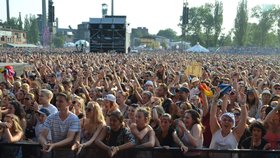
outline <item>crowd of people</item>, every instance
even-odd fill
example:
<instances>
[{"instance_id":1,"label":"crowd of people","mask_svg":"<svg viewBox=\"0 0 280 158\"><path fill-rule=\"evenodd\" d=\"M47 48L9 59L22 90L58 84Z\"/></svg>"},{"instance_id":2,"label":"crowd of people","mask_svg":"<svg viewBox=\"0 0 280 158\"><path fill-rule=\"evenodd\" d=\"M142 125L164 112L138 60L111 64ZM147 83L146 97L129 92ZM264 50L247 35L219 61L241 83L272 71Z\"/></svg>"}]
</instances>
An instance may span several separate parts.
<instances>
[{"instance_id":1,"label":"crowd of people","mask_svg":"<svg viewBox=\"0 0 280 158\"><path fill-rule=\"evenodd\" d=\"M0 142L5 143L28 142L32 143L37 142L41 144L42 152L37 153L26 147L9 146L1 145L0 148L11 152L0 152L1 157L37 157L39 153L48 156L51 152L56 157L73 157L73 152L78 157L126 157L127 152L122 152L133 147L142 148L162 147L167 150L171 147L177 147L181 148L181 153L189 157L203 157L202 153L188 151L192 149L200 149L204 148L225 150L234 149L280 150L280 68L278 56L267 56L207 54L171 53L108 54L89 53L85 54L64 53L51 53L36 51L27 55L25 51L8 49L8 53L0 50L0 61L6 63L19 62L31 64L23 69L23 73L18 72L12 77L0 83L0 95L1 103ZM194 61L202 64L202 75L194 76L185 72L187 66ZM153 157L149 151L138 151L134 156L140 158ZM217 153L212 157L227 157L232 155Z\"/></svg>"}]
</instances>

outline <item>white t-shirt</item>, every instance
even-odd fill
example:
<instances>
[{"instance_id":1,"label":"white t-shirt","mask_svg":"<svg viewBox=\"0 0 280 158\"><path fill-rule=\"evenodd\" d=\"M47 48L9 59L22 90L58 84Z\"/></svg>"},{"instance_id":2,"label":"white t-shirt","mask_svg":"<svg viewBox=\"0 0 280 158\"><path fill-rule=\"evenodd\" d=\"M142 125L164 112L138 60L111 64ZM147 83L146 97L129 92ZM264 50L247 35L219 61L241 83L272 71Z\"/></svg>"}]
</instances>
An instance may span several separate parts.
<instances>
[{"instance_id":1,"label":"white t-shirt","mask_svg":"<svg viewBox=\"0 0 280 158\"><path fill-rule=\"evenodd\" d=\"M50 104L46 107L45 107L42 105L39 106L39 109L43 107L44 108L48 109L50 113L50 114L54 114L58 112L58 110L54 105Z\"/></svg>"}]
</instances>

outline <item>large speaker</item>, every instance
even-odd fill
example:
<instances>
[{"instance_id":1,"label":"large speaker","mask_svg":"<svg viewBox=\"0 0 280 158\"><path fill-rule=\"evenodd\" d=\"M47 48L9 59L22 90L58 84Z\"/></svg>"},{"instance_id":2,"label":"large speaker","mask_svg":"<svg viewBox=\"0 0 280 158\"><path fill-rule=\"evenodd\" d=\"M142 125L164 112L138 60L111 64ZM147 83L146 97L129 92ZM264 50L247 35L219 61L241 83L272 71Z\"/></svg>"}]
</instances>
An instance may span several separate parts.
<instances>
[{"instance_id":1,"label":"large speaker","mask_svg":"<svg viewBox=\"0 0 280 158\"><path fill-rule=\"evenodd\" d=\"M128 41L126 30L126 17L124 16L105 16L105 18L91 18L90 21L89 25L90 33L90 51L93 52L112 52L125 53L127 52L128 44L127 39Z\"/></svg>"}]
</instances>

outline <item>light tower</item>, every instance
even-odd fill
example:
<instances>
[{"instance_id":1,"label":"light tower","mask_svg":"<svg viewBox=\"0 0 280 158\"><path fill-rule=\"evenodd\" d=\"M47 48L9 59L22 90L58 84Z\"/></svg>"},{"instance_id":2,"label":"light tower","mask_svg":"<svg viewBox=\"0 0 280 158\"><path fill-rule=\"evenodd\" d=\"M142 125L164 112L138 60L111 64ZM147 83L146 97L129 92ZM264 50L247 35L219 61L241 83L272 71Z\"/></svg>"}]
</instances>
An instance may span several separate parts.
<instances>
[{"instance_id":1,"label":"light tower","mask_svg":"<svg viewBox=\"0 0 280 158\"><path fill-rule=\"evenodd\" d=\"M9 0L6 0L7 14L7 21L11 20L10 19L10 11L9 4Z\"/></svg>"}]
</instances>

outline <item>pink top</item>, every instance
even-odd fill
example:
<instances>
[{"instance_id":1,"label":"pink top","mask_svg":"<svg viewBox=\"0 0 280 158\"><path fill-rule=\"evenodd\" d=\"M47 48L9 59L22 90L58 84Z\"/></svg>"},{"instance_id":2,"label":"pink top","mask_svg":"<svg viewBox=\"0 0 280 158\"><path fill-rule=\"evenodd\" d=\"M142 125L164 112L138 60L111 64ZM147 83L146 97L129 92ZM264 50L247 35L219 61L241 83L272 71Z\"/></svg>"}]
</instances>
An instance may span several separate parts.
<instances>
[{"instance_id":1,"label":"pink top","mask_svg":"<svg viewBox=\"0 0 280 158\"><path fill-rule=\"evenodd\" d=\"M267 142L271 144L271 149L280 149L280 133L278 134L273 133L269 131L267 131L267 132L264 138L265 138Z\"/></svg>"}]
</instances>

